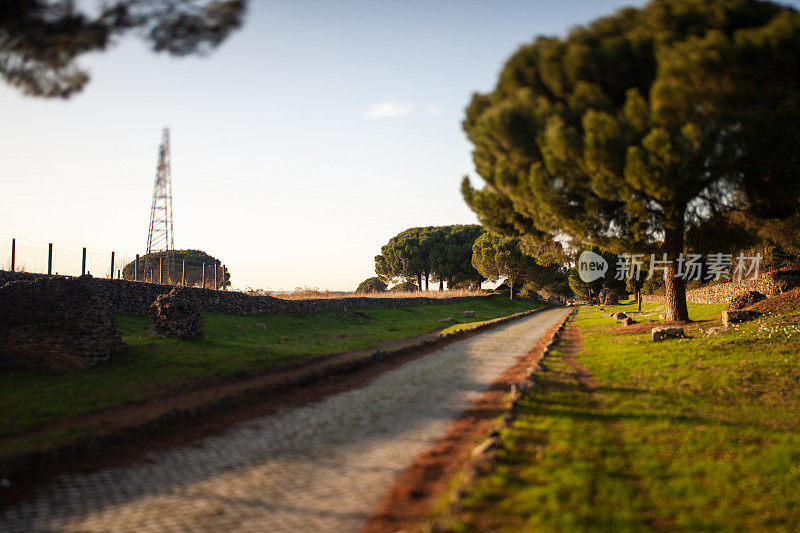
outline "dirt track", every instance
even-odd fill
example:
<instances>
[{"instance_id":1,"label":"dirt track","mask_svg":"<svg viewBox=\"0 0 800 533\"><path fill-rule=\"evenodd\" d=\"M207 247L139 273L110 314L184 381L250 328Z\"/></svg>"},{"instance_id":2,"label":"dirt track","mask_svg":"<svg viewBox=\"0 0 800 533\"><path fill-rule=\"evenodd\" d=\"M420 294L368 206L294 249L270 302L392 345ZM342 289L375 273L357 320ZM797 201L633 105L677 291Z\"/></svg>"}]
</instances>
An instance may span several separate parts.
<instances>
[{"instance_id":1,"label":"dirt track","mask_svg":"<svg viewBox=\"0 0 800 533\"><path fill-rule=\"evenodd\" d=\"M418 454L430 447L474 398L538 341L540 335L568 312L560 309L545 311L481 335L459 341L385 373L359 389L336 394L317 403L240 423L222 435L205 439L200 446L188 446L150 455L143 461L121 468L111 468L85 475L64 475L53 480L33 497L0 513L0 530L94 531L235 530L266 531L355 531L361 527L385 491Z\"/></svg>"}]
</instances>

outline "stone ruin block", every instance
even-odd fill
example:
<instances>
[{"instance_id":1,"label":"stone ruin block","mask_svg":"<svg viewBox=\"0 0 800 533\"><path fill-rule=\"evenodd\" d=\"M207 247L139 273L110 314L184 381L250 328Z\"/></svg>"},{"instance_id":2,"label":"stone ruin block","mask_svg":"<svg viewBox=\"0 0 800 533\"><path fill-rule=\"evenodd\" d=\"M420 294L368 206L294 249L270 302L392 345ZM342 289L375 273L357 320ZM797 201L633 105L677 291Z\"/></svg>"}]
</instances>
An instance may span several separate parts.
<instances>
[{"instance_id":1,"label":"stone ruin block","mask_svg":"<svg viewBox=\"0 0 800 533\"><path fill-rule=\"evenodd\" d=\"M683 327L671 326L662 326L656 327L651 329L652 337L652 341L659 341L671 338L685 338L685 335Z\"/></svg>"},{"instance_id":2,"label":"stone ruin block","mask_svg":"<svg viewBox=\"0 0 800 533\"><path fill-rule=\"evenodd\" d=\"M203 336L203 322L200 313L200 307L188 289L181 287L176 287L168 294L163 294L157 297L150 307L149 313L151 320L150 335L162 337L175 337L183 339L199 338Z\"/></svg>"},{"instance_id":3,"label":"stone ruin block","mask_svg":"<svg viewBox=\"0 0 800 533\"><path fill-rule=\"evenodd\" d=\"M771 296L777 294L791 290L800 286L800 270L792 269L783 269L775 271L768 272L763 275L763 278L772 282L771 290L768 291Z\"/></svg>"},{"instance_id":4,"label":"stone ruin block","mask_svg":"<svg viewBox=\"0 0 800 533\"><path fill-rule=\"evenodd\" d=\"M748 310L724 310L722 313L722 320L723 326L727 327L733 324L751 320L760 315L757 312Z\"/></svg>"},{"instance_id":5,"label":"stone ruin block","mask_svg":"<svg viewBox=\"0 0 800 533\"><path fill-rule=\"evenodd\" d=\"M107 301L97 294L89 276L79 278L47 277L9 282L0 287L0 365L12 368L25 368L61 371L87 368L108 359L124 346Z\"/></svg>"},{"instance_id":6,"label":"stone ruin block","mask_svg":"<svg viewBox=\"0 0 800 533\"><path fill-rule=\"evenodd\" d=\"M767 297L765 295L757 291L748 291L734 297L729 304L728 309L733 310L740 310L755 304Z\"/></svg>"}]
</instances>

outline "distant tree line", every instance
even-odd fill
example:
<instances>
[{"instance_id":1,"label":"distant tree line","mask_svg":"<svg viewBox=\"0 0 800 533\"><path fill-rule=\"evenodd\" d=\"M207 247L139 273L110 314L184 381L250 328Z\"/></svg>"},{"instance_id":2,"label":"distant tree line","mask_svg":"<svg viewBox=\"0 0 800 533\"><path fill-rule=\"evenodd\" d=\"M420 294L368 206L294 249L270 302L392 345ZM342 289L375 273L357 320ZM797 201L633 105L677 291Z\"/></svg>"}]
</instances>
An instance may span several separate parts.
<instances>
[{"instance_id":1,"label":"distant tree line","mask_svg":"<svg viewBox=\"0 0 800 533\"><path fill-rule=\"evenodd\" d=\"M387 290L388 286L384 281L377 277L370 277L360 283L355 292L358 293L363 293L382 292Z\"/></svg>"},{"instance_id":2,"label":"distant tree line","mask_svg":"<svg viewBox=\"0 0 800 533\"><path fill-rule=\"evenodd\" d=\"M564 263L566 258L558 245L552 245L537 258L530 255L535 250L525 246L520 239L500 236L478 225L453 225L449 226L410 228L394 236L381 249L381 254L375 257L376 276L364 280L355 291L361 293L386 291L389 283L393 285L391 290L429 290L431 281L439 284L439 290L459 288L479 289L482 282L486 280L497 281L504 278L512 297L521 290L526 292L543 291L550 294L571 295L567 278L568 267Z\"/></svg>"},{"instance_id":3,"label":"distant tree line","mask_svg":"<svg viewBox=\"0 0 800 533\"><path fill-rule=\"evenodd\" d=\"M200 250L172 250L149 253L140 257L138 263L138 269L136 269L136 261L131 261L122 268L122 279L131 280L146 281L158 283L160 278L166 284L180 284L182 275L187 286L203 286L203 265L205 265L205 288L214 288L215 264L216 266L216 286L220 289L230 286L230 273L226 268L224 274L222 264L220 260Z\"/></svg>"},{"instance_id":4,"label":"distant tree line","mask_svg":"<svg viewBox=\"0 0 800 533\"><path fill-rule=\"evenodd\" d=\"M381 254L375 257L375 270L379 278L390 283L414 282L417 288L428 290L430 281L438 282L440 289L462 287L478 287L485 278L472 266L472 247L475 241L484 230L480 225L454 225L450 226L410 228L393 237L381 249Z\"/></svg>"}]
</instances>

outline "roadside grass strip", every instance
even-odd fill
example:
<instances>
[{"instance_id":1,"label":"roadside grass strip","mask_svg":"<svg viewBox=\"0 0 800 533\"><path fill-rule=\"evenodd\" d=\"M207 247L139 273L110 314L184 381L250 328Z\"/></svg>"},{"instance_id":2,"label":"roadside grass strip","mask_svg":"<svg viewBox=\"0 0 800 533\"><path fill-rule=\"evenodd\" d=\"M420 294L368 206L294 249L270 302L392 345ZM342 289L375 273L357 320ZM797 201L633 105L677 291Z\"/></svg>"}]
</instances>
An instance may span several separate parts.
<instances>
[{"instance_id":1,"label":"roadside grass strip","mask_svg":"<svg viewBox=\"0 0 800 533\"><path fill-rule=\"evenodd\" d=\"M26 439L25 434L69 419L232 381L267 373L280 366L337 353L373 348L385 341L408 338L436 331L444 326L437 319L452 317L455 324L475 322L509 315L537 307L529 301L510 302L500 296L455 303L400 307L391 309L359 309L310 313L239 316L203 313L205 338L187 341L149 336L149 318L145 315L117 315L117 319L126 348L108 363L88 370L60 373L6 370L0 371L0 455L83 435L81 427L60 428L57 432ZM475 311L475 317L463 317L465 310Z\"/></svg>"},{"instance_id":2,"label":"roadside grass strip","mask_svg":"<svg viewBox=\"0 0 800 533\"><path fill-rule=\"evenodd\" d=\"M687 338L652 343L648 327L624 327L608 316L616 311L635 312L635 303L616 306L581 308L573 326L546 359L536 387L523 399L514 424L500 434L503 445L495 471L477 482L462 501L462 510L451 527L455 531L541 531L746 530L797 531L800 527L800 357L800 308L795 307L768 314L718 335L705 335L708 327L719 325L720 305L690 304L690 315L695 322L685 326ZM642 314L652 313L649 305L644 304Z\"/></svg>"}]
</instances>

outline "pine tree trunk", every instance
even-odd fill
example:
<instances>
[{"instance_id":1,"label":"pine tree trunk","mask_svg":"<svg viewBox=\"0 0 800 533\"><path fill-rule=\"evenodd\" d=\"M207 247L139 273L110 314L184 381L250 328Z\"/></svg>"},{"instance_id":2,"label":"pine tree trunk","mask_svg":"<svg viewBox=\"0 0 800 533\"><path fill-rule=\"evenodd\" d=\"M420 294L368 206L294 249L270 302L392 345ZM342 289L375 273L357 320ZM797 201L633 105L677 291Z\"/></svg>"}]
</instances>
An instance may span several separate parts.
<instances>
[{"instance_id":1,"label":"pine tree trunk","mask_svg":"<svg viewBox=\"0 0 800 533\"><path fill-rule=\"evenodd\" d=\"M420 291L422 290L422 282L421 273L417 273L416 278L417 276L417 290Z\"/></svg>"},{"instance_id":2,"label":"pine tree trunk","mask_svg":"<svg viewBox=\"0 0 800 533\"><path fill-rule=\"evenodd\" d=\"M427 272L425 272L425 290L426 292L429 291L429 273Z\"/></svg>"},{"instance_id":3,"label":"pine tree trunk","mask_svg":"<svg viewBox=\"0 0 800 533\"><path fill-rule=\"evenodd\" d=\"M439 290L441 293L444 289L444 284L443 279L440 279L439 282Z\"/></svg>"},{"instance_id":4,"label":"pine tree trunk","mask_svg":"<svg viewBox=\"0 0 800 533\"><path fill-rule=\"evenodd\" d=\"M509 277L508 283L509 281L510 295L510 301L513 301L514 297L514 288L513 279L512 281Z\"/></svg>"},{"instance_id":5,"label":"pine tree trunk","mask_svg":"<svg viewBox=\"0 0 800 533\"><path fill-rule=\"evenodd\" d=\"M666 308L666 321L678 321L685 322L689 321L688 311L686 299L686 294L685 279L675 277L676 269L677 266L676 261L679 254L683 252L684 238L683 225L680 224L675 227L665 229L664 252L668 254L668 257L671 261L667 267L667 274L665 282L666 294L665 300Z\"/></svg>"},{"instance_id":6,"label":"pine tree trunk","mask_svg":"<svg viewBox=\"0 0 800 533\"><path fill-rule=\"evenodd\" d=\"M638 290L636 291L637 303L637 309L640 314L641 312L642 298L641 291L642 290Z\"/></svg>"}]
</instances>

